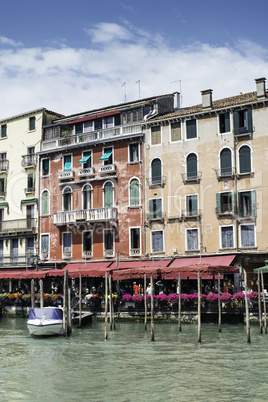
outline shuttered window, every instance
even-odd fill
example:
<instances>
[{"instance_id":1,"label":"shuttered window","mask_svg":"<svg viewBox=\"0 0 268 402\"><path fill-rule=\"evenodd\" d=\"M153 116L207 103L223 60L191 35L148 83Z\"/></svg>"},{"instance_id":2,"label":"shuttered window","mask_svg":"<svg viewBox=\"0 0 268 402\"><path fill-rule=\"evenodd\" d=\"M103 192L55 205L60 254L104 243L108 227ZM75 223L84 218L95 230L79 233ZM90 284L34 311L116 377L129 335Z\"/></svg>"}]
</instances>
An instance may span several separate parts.
<instances>
[{"instance_id":1,"label":"shuttered window","mask_svg":"<svg viewBox=\"0 0 268 402\"><path fill-rule=\"evenodd\" d=\"M151 236L152 240L152 251L153 253L158 252L163 252L164 250L163 236L163 232L162 230L160 231L153 231Z\"/></svg>"},{"instance_id":2,"label":"shuttered window","mask_svg":"<svg viewBox=\"0 0 268 402\"><path fill-rule=\"evenodd\" d=\"M231 150L227 148L226 148L222 150L220 156L220 170L221 176L228 175L232 174L232 163Z\"/></svg>"},{"instance_id":3,"label":"shuttered window","mask_svg":"<svg viewBox=\"0 0 268 402\"><path fill-rule=\"evenodd\" d=\"M241 247L255 247L255 226L253 225L241 225Z\"/></svg>"},{"instance_id":4,"label":"shuttered window","mask_svg":"<svg viewBox=\"0 0 268 402\"><path fill-rule=\"evenodd\" d=\"M161 127L159 126L153 126L155 127L151 127L151 145L156 145L161 144Z\"/></svg>"},{"instance_id":5,"label":"shuttered window","mask_svg":"<svg viewBox=\"0 0 268 402\"><path fill-rule=\"evenodd\" d=\"M149 219L153 219L162 218L163 214L162 213L162 199L160 198L158 199L150 199L149 202Z\"/></svg>"},{"instance_id":6,"label":"shuttered window","mask_svg":"<svg viewBox=\"0 0 268 402\"><path fill-rule=\"evenodd\" d=\"M42 207L41 214L44 215L48 215L49 213L49 193L46 189L44 192L43 190L42 197Z\"/></svg>"},{"instance_id":7,"label":"shuttered window","mask_svg":"<svg viewBox=\"0 0 268 402\"><path fill-rule=\"evenodd\" d=\"M189 251L194 250L198 250L199 248L198 230L199 229L190 229L186 231L187 239L187 250Z\"/></svg>"},{"instance_id":8,"label":"shuttered window","mask_svg":"<svg viewBox=\"0 0 268 402\"><path fill-rule=\"evenodd\" d=\"M197 138L197 132L196 123L196 119L186 120L186 139L190 139Z\"/></svg>"},{"instance_id":9,"label":"shuttered window","mask_svg":"<svg viewBox=\"0 0 268 402\"><path fill-rule=\"evenodd\" d=\"M196 154L189 154L187 158L187 179L190 179L197 178L197 158Z\"/></svg>"},{"instance_id":10,"label":"shuttered window","mask_svg":"<svg viewBox=\"0 0 268 402\"><path fill-rule=\"evenodd\" d=\"M180 141L181 139L181 123L179 122L174 122L176 123L171 123L171 140L172 142L176 141Z\"/></svg>"},{"instance_id":11,"label":"shuttered window","mask_svg":"<svg viewBox=\"0 0 268 402\"><path fill-rule=\"evenodd\" d=\"M63 233L63 253L71 253L72 249L71 242L72 238L71 237L71 233Z\"/></svg>"},{"instance_id":12,"label":"shuttered window","mask_svg":"<svg viewBox=\"0 0 268 402\"><path fill-rule=\"evenodd\" d=\"M187 196L186 197L186 210L187 216L194 216L198 215L198 195L189 195Z\"/></svg>"},{"instance_id":13,"label":"shuttered window","mask_svg":"<svg viewBox=\"0 0 268 402\"><path fill-rule=\"evenodd\" d=\"M162 175L161 160L157 158L153 160L151 164L151 176L152 184L161 184L162 180Z\"/></svg>"},{"instance_id":14,"label":"shuttered window","mask_svg":"<svg viewBox=\"0 0 268 402\"><path fill-rule=\"evenodd\" d=\"M224 248L233 248L234 246L234 233L233 226L228 226L224 227L221 227L221 247Z\"/></svg>"},{"instance_id":15,"label":"shuttered window","mask_svg":"<svg viewBox=\"0 0 268 402\"><path fill-rule=\"evenodd\" d=\"M104 208L114 207L113 206L113 186L111 182L106 182L104 186Z\"/></svg>"},{"instance_id":16,"label":"shuttered window","mask_svg":"<svg viewBox=\"0 0 268 402\"><path fill-rule=\"evenodd\" d=\"M230 114L231 113L227 112L219 115L219 125L220 133L223 133L230 132Z\"/></svg>"},{"instance_id":17,"label":"shuttered window","mask_svg":"<svg viewBox=\"0 0 268 402\"><path fill-rule=\"evenodd\" d=\"M234 112L234 131L235 135L239 135L243 134L252 133L253 131L252 112L252 108L247 108L249 109L239 110Z\"/></svg>"},{"instance_id":18,"label":"shuttered window","mask_svg":"<svg viewBox=\"0 0 268 402\"><path fill-rule=\"evenodd\" d=\"M130 183L130 206L139 206L140 202L140 198L139 189L140 188L138 179L132 179Z\"/></svg>"},{"instance_id":19,"label":"shuttered window","mask_svg":"<svg viewBox=\"0 0 268 402\"><path fill-rule=\"evenodd\" d=\"M249 146L245 145L239 149L239 159L240 173L250 173L251 171L251 151Z\"/></svg>"}]
</instances>

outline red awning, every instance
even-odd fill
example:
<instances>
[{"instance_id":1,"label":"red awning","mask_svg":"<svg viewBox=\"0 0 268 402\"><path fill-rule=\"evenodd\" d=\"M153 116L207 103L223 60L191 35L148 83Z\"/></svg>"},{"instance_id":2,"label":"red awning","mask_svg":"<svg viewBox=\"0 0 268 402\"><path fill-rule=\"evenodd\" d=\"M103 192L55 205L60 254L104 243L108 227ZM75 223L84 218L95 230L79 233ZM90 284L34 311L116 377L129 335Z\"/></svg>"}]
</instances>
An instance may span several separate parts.
<instances>
[{"instance_id":1,"label":"red awning","mask_svg":"<svg viewBox=\"0 0 268 402\"><path fill-rule=\"evenodd\" d=\"M116 270L113 271L113 280L122 280L135 279L139 279L144 278L145 273L148 279L151 275L152 275L155 280L160 273L160 268L155 266L150 266L152 267L145 267Z\"/></svg>"},{"instance_id":2,"label":"red awning","mask_svg":"<svg viewBox=\"0 0 268 402\"><path fill-rule=\"evenodd\" d=\"M154 260L155 261L150 260L140 261L142 260L132 261L120 261L119 264L118 269L130 269L135 268L154 267L159 267L157 268L163 267L167 267L167 266L172 260L168 259L170 260L160 260L162 261ZM114 270L117 269L117 263L115 262L113 262L110 267Z\"/></svg>"},{"instance_id":3,"label":"red awning","mask_svg":"<svg viewBox=\"0 0 268 402\"><path fill-rule=\"evenodd\" d=\"M69 121L68 124L78 123L79 122L88 121L99 118L107 116L110 116L121 113L118 111L120 110L114 110L116 111L105 112L81 118Z\"/></svg>"},{"instance_id":4,"label":"red awning","mask_svg":"<svg viewBox=\"0 0 268 402\"><path fill-rule=\"evenodd\" d=\"M9 271L6 271L0 272L0 279L24 279L41 278L45 278L49 271L47 270L41 270L37 271L33 270L13 270Z\"/></svg>"},{"instance_id":5,"label":"red awning","mask_svg":"<svg viewBox=\"0 0 268 402\"><path fill-rule=\"evenodd\" d=\"M104 277L106 271L110 271L109 266L112 262L92 262L87 264L83 263L70 264L66 265L63 269L54 269L50 271L48 275L51 277L56 276L64 276L64 272L68 269L68 276L71 277L75 278L80 276L97 277Z\"/></svg>"},{"instance_id":6,"label":"red awning","mask_svg":"<svg viewBox=\"0 0 268 402\"><path fill-rule=\"evenodd\" d=\"M219 265L223 265L228 266L231 264L235 257L235 255L222 255L220 256L202 257L200 262L200 257L180 258L175 259L171 264L170 267L180 267L184 266L200 264Z\"/></svg>"},{"instance_id":7,"label":"red awning","mask_svg":"<svg viewBox=\"0 0 268 402\"><path fill-rule=\"evenodd\" d=\"M233 273L239 273L239 268L231 266L222 265L198 264L195 265L182 266L174 267L170 266L163 269L161 269L161 274L163 279L178 279L178 273L181 272L181 279L197 279L198 268L200 272L202 279L211 279L214 275L218 274Z\"/></svg>"}]
</instances>

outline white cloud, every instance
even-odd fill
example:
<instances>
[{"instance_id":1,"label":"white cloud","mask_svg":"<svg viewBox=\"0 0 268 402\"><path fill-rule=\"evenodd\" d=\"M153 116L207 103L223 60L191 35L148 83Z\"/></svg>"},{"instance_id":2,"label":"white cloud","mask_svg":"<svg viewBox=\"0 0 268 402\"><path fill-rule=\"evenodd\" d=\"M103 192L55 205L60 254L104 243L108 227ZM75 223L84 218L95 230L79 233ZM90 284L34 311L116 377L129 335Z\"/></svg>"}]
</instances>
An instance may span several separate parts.
<instances>
[{"instance_id":1,"label":"white cloud","mask_svg":"<svg viewBox=\"0 0 268 402\"><path fill-rule=\"evenodd\" d=\"M141 98L178 91L181 83L184 107L202 102L200 91L209 88L213 89L213 99L217 99L255 90L254 78L264 77L268 69L267 51L255 43L244 42L218 47L196 42L190 46L173 48L166 44L161 37L157 40L152 40L152 34L135 28L103 23L96 26L92 38L94 44L84 48L70 48L67 44L63 47L16 48L11 45L0 50L0 74L1 98L0 119L42 106L64 114L70 114L124 102L125 89L121 83L126 82L127 101L138 99L139 88L136 82L140 80ZM97 42L102 44L98 47L94 46Z\"/></svg>"},{"instance_id":2,"label":"white cloud","mask_svg":"<svg viewBox=\"0 0 268 402\"><path fill-rule=\"evenodd\" d=\"M22 46L23 45L22 42L17 42L12 39L10 39L4 36L0 36L0 42L1 44L9 46L14 47Z\"/></svg>"}]
</instances>

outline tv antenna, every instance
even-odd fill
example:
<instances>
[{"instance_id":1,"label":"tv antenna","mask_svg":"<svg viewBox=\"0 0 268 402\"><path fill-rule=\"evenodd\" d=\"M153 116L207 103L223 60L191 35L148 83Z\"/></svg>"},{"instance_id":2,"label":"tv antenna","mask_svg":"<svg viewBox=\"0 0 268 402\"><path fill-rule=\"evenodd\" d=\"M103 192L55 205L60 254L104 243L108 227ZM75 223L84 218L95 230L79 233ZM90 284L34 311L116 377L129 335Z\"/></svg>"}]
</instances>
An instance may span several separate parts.
<instances>
[{"instance_id":1,"label":"tv antenna","mask_svg":"<svg viewBox=\"0 0 268 402\"><path fill-rule=\"evenodd\" d=\"M140 80L136 81L136 83L138 84L139 96L139 100L140 98Z\"/></svg>"},{"instance_id":2,"label":"tv antenna","mask_svg":"<svg viewBox=\"0 0 268 402\"><path fill-rule=\"evenodd\" d=\"M126 101L126 82L125 82L120 86L123 87L124 85L124 93L125 103Z\"/></svg>"}]
</instances>

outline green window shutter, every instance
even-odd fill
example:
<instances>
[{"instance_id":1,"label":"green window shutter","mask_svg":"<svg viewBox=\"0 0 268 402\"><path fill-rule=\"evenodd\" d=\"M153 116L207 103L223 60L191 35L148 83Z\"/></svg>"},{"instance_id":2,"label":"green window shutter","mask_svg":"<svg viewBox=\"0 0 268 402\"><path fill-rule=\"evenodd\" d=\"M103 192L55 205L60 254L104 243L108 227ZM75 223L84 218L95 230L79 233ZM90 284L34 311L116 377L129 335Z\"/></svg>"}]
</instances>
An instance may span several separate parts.
<instances>
[{"instance_id":1,"label":"green window shutter","mask_svg":"<svg viewBox=\"0 0 268 402\"><path fill-rule=\"evenodd\" d=\"M190 177L196 177L197 175L197 156L194 154L190 154L187 158L187 176Z\"/></svg>"},{"instance_id":2,"label":"green window shutter","mask_svg":"<svg viewBox=\"0 0 268 402\"><path fill-rule=\"evenodd\" d=\"M160 183L161 181L162 172L161 171L161 160L157 158L152 161L151 170L152 168L152 182L153 184Z\"/></svg>"},{"instance_id":3,"label":"green window shutter","mask_svg":"<svg viewBox=\"0 0 268 402\"><path fill-rule=\"evenodd\" d=\"M236 213L236 199L235 194L232 190L231 194L232 210L233 213Z\"/></svg>"},{"instance_id":4,"label":"green window shutter","mask_svg":"<svg viewBox=\"0 0 268 402\"><path fill-rule=\"evenodd\" d=\"M253 131L252 113L252 109L250 108L248 108L247 111L247 129L249 133L252 133Z\"/></svg>"},{"instance_id":5,"label":"green window shutter","mask_svg":"<svg viewBox=\"0 0 268 402\"><path fill-rule=\"evenodd\" d=\"M70 171L71 169L71 155L67 155L66 157L65 155L64 162L64 171Z\"/></svg>"},{"instance_id":6,"label":"green window shutter","mask_svg":"<svg viewBox=\"0 0 268 402\"><path fill-rule=\"evenodd\" d=\"M187 120L186 123L186 135L187 139L197 138L196 123L196 119L191 119L193 120Z\"/></svg>"},{"instance_id":7,"label":"green window shutter","mask_svg":"<svg viewBox=\"0 0 268 402\"><path fill-rule=\"evenodd\" d=\"M49 196L48 191L44 191L42 195L42 215L47 215L49 212Z\"/></svg>"},{"instance_id":8,"label":"green window shutter","mask_svg":"<svg viewBox=\"0 0 268 402\"><path fill-rule=\"evenodd\" d=\"M4 194L6 194L7 184L7 178L4 178Z\"/></svg>"},{"instance_id":9,"label":"green window shutter","mask_svg":"<svg viewBox=\"0 0 268 402\"><path fill-rule=\"evenodd\" d=\"M104 189L104 206L105 208L109 208L113 206L113 190L112 183L106 183Z\"/></svg>"},{"instance_id":10,"label":"green window shutter","mask_svg":"<svg viewBox=\"0 0 268 402\"><path fill-rule=\"evenodd\" d=\"M251 215L255 217L257 216L257 212L256 195L256 191L254 190L252 191L251 192Z\"/></svg>"},{"instance_id":11,"label":"green window shutter","mask_svg":"<svg viewBox=\"0 0 268 402\"><path fill-rule=\"evenodd\" d=\"M232 168L231 153L230 149L226 149L228 148L222 150L220 157L221 171L221 175L231 174Z\"/></svg>"},{"instance_id":12,"label":"green window shutter","mask_svg":"<svg viewBox=\"0 0 268 402\"><path fill-rule=\"evenodd\" d=\"M238 193L238 213L241 218L243 215L243 207L241 193Z\"/></svg>"},{"instance_id":13,"label":"green window shutter","mask_svg":"<svg viewBox=\"0 0 268 402\"><path fill-rule=\"evenodd\" d=\"M192 215L198 215L198 197L197 195L193 195L192 198Z\"/></svg>"},{"instance_id":14,"label":"green window shutter","mask_svg":"<svg viewBox=\"0 0 268 402\"><path fill-rule=\"evenodd\" d=\"M247 146L242 146L239 151L239 157L240 173L250 173L251 171L251 152L249 147Z\"/></svg>"},{"instance_id":15,"label":"green window shutter","mask_svg":"<svg viewBox=\"0 0 268 402\"><path fill-rule=\"evenodd\" d=\"M35 191L35 173L33 173L33 177L32 182L33 188Z\"/></svg>"},{"instance_id":16,"label":"green window shutter","mask_svg":"<svg viewBox=\"0 0 268 402\"><path fill-rule=\"evenodd\" d=\"M130 184L130 206L138 206L139 204L139 183L137 179L133 179Z\"/></svg>"},{"instance_id":17,"label":"green window shutter","mask_svg":"<svg viewBox=\"0 0 268 402\"><path fill-rule=\"evenodd\" d=\"M239 134L239 115L238 111L234 111L234 115L233 113L234 119L234 133L235 135Z\"/></svg>"},{"instance_id":18,"label":"green window shutter","mask_svg":"<svg viewBox=\"0 0 268 402\"><path fill-rule=\"evenodd\" d=\"M149 201L149 219L153 219L153 211L154 201L155 200L151 199Z\"/></svg>"},{"instance_id":19,"label":"green window shutter","mask_svg":"<svg viewBox=\"0 0 268 402\"><path fill-rule=\"evenodd\" d=\"M228 112L227 113L226 112L224 116L225 124L225 132L230 132L230 113Z\"/></svg>"},{"instance_id":20,"label":"green window shutter","mask_svg":"<svg viewBox=\"0 0 268 402\"><path fill-rule=\"evenodd\" d=\"M221 198L221 193L216 193L216 209L218 214L222 213Z\"/></svg>"},{"instance_id":21,"label":"green window shutter","mask_svg":"<svg viewBox=\"0 0 268 402\"><path fill-rule=\"evenodd\" d=\"M162 218L162 199L157 199L155 200L156 210L156 217L158 218Z\"/></svg>"}]
</instances>

